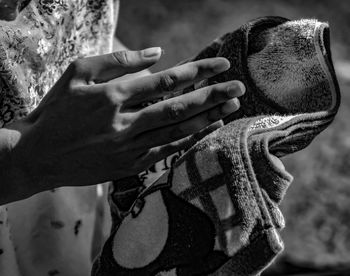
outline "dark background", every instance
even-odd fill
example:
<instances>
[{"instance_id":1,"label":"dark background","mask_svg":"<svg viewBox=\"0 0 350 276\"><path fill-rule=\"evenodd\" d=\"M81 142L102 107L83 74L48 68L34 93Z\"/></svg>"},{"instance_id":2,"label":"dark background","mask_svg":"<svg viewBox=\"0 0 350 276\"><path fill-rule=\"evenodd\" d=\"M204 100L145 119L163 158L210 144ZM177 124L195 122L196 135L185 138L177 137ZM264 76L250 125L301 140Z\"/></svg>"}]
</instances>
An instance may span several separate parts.
<instances>
[{"instance_id":1,"label":"dark background","mask_svg":"<svg viewBox=\"0 0 350 276\"><path fill-rule=\"evenodd\" d=\"M350 0L342 0L325 1L303 0L286 1L282 0L182 0L122 0L117 36L128 48L137 49L160 45L165 51L164 58L152 69L156 71L169 67L191 56L223 33L234 30L249 20L259 16L274 15L295 19L302 18L316 18L330 23L333 58L342 92L342 105L335 122L306 149L283 160L288 171L292 173L295 179L288 191L281 208L286 218L286 228L281 232L286 247L284 253L270 269L270 275L277 274L318 271L315 275L320 275L321 271L343 270L350 267L350 97ZM343 275L350 275L349 271Z\"/></svg>"}]
</instances>

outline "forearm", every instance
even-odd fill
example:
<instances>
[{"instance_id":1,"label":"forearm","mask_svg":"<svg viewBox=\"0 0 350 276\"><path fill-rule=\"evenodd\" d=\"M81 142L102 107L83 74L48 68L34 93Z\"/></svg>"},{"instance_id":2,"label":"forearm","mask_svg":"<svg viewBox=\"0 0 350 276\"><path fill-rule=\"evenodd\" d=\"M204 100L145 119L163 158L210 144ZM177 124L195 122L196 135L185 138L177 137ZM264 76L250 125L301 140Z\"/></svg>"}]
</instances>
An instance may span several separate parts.
<instances>
[{"instance_id":1,"label":"forearm","mask_svg":"<svg viewBox=\"0 0 350 276\"><path fill-rule=\"evenodd\" d=\"M0 205L27 198L28 197L40 192L57 187L52 183L44 183L36 173L34 180L30 172L26 169L37 164L31 164L29 159L24 156L19 156L16 152L16 147L21 139L25 129L28 127L25 123L18 121L0 129ZM115 38L113 47L115 51L121 51L127 48ZM132 74L134 78L151 74L148 70L142 70L142 71Z\"/></svg>"}]
</instances>

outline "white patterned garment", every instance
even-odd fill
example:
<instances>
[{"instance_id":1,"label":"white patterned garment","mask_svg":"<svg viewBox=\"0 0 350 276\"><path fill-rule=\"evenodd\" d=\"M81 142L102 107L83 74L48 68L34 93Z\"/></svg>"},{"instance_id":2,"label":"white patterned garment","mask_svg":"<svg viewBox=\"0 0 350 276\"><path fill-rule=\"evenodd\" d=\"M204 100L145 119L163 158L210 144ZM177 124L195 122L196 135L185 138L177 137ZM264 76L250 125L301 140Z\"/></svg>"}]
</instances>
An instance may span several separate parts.
<instances>
[{"instance_id":1,"label":"white patterned garment","mask_svg":"<svg viewBox=\"0 0 350 276\"><path fill-rule=\"evenodd\" d=\"M18 15L15 21L0 21L0 127L25 116L36 107L42 98L59 78L70 62L77 58L111 52L119 4L117 0L34 0ZM102 219L97 211L103 209L103 203L108 201L98 197L96 187L63 188L38 194L30 198L0 207L0 276L7 276L79 276L90 275L92 257L98 249L104 232Z\"/></svg>"}]
</instances>

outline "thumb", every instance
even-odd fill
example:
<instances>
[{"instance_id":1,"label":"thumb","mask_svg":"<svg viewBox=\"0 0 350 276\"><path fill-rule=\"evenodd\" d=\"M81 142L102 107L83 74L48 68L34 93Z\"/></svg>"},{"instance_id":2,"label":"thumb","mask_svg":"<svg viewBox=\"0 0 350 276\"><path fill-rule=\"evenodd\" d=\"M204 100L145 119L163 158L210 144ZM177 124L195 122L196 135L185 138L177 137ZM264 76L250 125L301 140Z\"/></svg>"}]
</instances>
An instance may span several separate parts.
<instances>
[{"instance_id":1,"label":"thumb","mask_svg":"<svg viewBox=\"0 0 350 276\"><path fill-rule=\"evenodd\" d=\"M162 50L159 46L138 51L119 51L108 54L90 57L79 60L75 62L77 66L75 65L78 75L83 77L84 81L88 81L96 83L106 82L124 75L137 72L145 69L156 63L160 58L162 54Z\"/></svg>"}]
</instances>

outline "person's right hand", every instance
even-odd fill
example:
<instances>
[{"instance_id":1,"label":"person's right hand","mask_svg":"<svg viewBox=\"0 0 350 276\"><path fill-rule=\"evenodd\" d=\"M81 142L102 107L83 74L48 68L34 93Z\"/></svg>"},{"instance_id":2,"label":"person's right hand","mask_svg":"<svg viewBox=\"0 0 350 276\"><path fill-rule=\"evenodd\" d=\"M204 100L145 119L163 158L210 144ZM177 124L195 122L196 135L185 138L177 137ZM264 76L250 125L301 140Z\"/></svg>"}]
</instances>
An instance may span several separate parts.
<instances>
[{"instance_id":1,"label":"person's right hand","mask_svg":"<svg viewBox=\"0 0 350 276\"><path fill-rule=\"evenodd\" d=\"M22 190L22 198L38 192L62 186L78 186L96 184L137 174L146 169L156 162L194 142L192 134L210 125L212 130L218 126L217 121L240 108L236 98L244 93L244 86L238 81L223 83L199 89L187 94L161 101L145 107L144 103L157 99L206 78L211 77L228 69L230 64L225 58L212 58L189 63L160 72L137 78L125 78L124 75L140 71L155 63L161 56L161 48L152 48L141 51L125 51L82 59L73 62L55 85L38 106L28 117L9 126L13 130L17 130L20 134L14 144L11 154L11 164L14 172L19 172L25 184Z\"/></svg>"}]
</instances>

